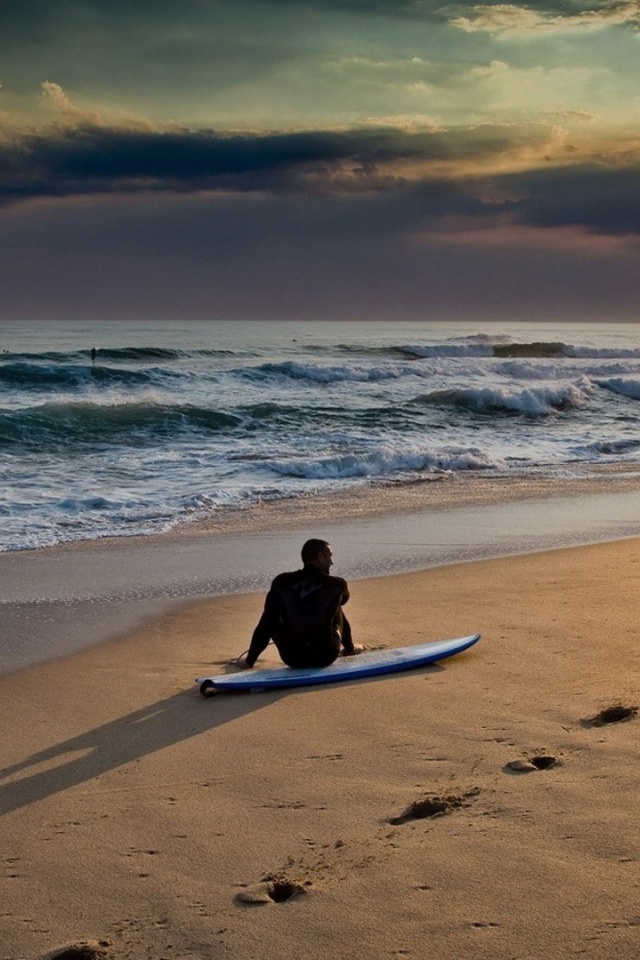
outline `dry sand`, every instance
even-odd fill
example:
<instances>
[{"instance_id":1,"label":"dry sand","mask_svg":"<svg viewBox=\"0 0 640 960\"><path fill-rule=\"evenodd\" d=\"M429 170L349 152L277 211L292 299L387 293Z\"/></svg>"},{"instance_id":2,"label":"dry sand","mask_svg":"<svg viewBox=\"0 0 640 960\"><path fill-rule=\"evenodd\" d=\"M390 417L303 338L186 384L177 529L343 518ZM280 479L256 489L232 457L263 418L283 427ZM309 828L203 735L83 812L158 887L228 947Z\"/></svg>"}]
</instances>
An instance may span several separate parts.
<instances>
[{"instance_id":1,"label":"dry sand","mask_svg":"<svg viewBox=\"0 0 640 960\"><path fill-rule=\"evenodd\" d=\"M639 704L637 599L640 570L640 541L629 540L354 582L349 610L357 640L371 647L402 645L482 631L480 644L444 664L384 679L294 691L200 698L193 677L222 670L227 659L239 653L261 610L260 595L222 597L182 607L138 632L56 661L0 678L2 872L0 878L0 960L35 960L66 945L69 956L140 960L331 958L505 958L637 958L640 953L639 718L597 725L589 719L610 706ZM420 812L436 816L404 816L412 804L426 800Z\"/></svg>"}]
</instances>

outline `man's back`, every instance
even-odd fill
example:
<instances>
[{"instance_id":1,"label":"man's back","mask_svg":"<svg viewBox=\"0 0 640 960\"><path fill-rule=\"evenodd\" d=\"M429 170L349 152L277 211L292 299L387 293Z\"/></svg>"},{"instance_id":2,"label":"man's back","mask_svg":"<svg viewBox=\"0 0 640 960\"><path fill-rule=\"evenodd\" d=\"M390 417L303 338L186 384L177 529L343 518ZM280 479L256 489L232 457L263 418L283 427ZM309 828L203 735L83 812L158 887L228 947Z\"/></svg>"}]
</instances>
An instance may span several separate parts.
<instances>
[{"instance_id":1,"label":"man's back","mask_svg":"<svg viewBox=\"0 0 640 960\"><path fill-rule=\"evenodd\" d=\"M282 574L275 578L271 588L275 595L279 619L283 630L282 639L288 645L305 645L340 640L340 624L336 623L341 606L349 597L346 581L322 572L314 567L310 566L296 572Z\"/></svg>"},{"instance_id":2,"label":"man's back","mask_svg":"<svg viewBox=\"0 0 640 960\"><path fill-rule=\"evenodd\" d=\"M354 651L348 622L342 612L342 606L350 598L346 580L330 575L312 564L306 564L303 569L278 575L273 581L266 598L264 612L254 632L246 661L251 667L271 638L276 645L283 661L292 667L326 666L338 656L342 644L349 653Z\"/></svg>"}]
</instances>

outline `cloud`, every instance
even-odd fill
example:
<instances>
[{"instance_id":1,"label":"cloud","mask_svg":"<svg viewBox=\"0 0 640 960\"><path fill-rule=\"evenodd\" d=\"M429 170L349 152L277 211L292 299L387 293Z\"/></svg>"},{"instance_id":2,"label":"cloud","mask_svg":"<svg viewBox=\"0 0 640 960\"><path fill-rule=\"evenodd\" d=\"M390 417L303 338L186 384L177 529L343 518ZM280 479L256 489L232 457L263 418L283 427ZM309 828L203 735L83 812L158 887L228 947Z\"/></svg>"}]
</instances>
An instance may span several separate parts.
<instances>
[{"instance_id":1,"label":"cloud","mask_svg":"<svg viewBox=\"0 0 640 960\"><path fill-rule=\"evenodd\" d=\"M37 196L60 196L115 192L229 190L247 191L293 189L301 177L334 178L337 173L360 175L366 166L398 154L397 138L387 130L347 132L220 136L211 131L154 131L83 125L32 133L0 145L0 198L6 201ZM403 152L411 152L409 137Z\"/></svg>"},{"instance_id":2,"label":"cloud","mask_svg":"<svg viewBox=\"0 0 640 960\"><path fill-rule=\"evenodd\" d=\"M545 124L487 124L448 130L424 123L412 126L405 119L400 127L384 124L328 130L290 132L259 135L253 133L219 134L214 131L173 128L162 131L141 124L116 126L70 122L8 138L0 144L0 202L8 203L31 198L113 193L226 191L249 192L260 191L306 193L376 192L402 188L407 181L459 176L466 172L513 169L565 151L557 131ZM47 93L67 121L84 120L86 113L75 109L58 86L49 83Z\"/></svg>"},{"instance_id":3,"label":"cloud","mask_svg":"<svg viewBox=\"0 0 640 960\"><path fill-rule=\"evenodd\" d=\"M640 13L636 0L603 0L599 2L579 3L571 3L486 3L473 5L449 18L449 24L467 32L485 32L501 36L536 36L581 31L596 31L616 26L640 29Z\"/></svg>"},{"instance_id":4,"label":"cloud","mask_svg":"<svg viewBox=\"0 0 640 960\"><path fill-rule=\"evenodd\" d=\"M46 98L34 114L33 88L44 79L61 89L49 91L48 102L58 121L74 122L114 125L118 108L161 125L173 120L185 126L216 129L328 127L339 122L351 125L376 115L428 118L438 125L462 125L509 117L540 117L546 109L596 110L601 117L632 115L636 83L637 38L631 29L638 1L521 0L511 3L422 0L187 0L160 0L153 4L127 4L122 0L63 0L54 10L43 0L5 0L0 6L0 57L8 90L2 104L23 124L36 124ZM509 70L491 75L495 63L504 63ZM618 25L616 30L594 30L605 25Z\"/></svg>"},{"instance_id":5,"label":"cloud","mask_svg":"<svg viewBox=\"0 0 640 960\"><path fill-rule=\"evenodd\" d=\"M512 186L522 195L510 208L515 223L547 230L551 228L579 227L591 233L620 236L640 236L640 163L637 157L635 164L625 169L609 169L599 166L577 167L569 170L537 171L505 178L505 187Z\"/></svg>"},{"instance_id":6,"label":"cloud","mask_svg":"<svg viewBox=\"0 0 640 960\"><path fill-rule=\"evenodd\" d=\"M315 197L342 197L346 208L350 196L370 196L374 204L390 193L405 225L413 221L416 230L445 221L450 230L460 217L486 223L504 221L545 229L570 226L601 233L640 234L640 151L634 142L582 142L569 138L564 128L539 124L483 125L455 130L385 126L291 133L219 135L213 131L158 130L82 124L52 127L0 143L0 203L9 204L39 198L65 198L116 195L178 194L267 195L295 198L303 204ZM47 84L45 93L67 120L84 119L56 84Z\"/></svg>"},{"instance_id":7,"label":"cloud","mask_svg":"<svg viewBox=\"0 0 640 960\"><path fill-rule=\"evenodd\" d=\"M172 314L268 316L341 313L425 315L424 310L498 309L511 316L514 303L580 300L596 312L613 294L635 311L640 289L640 149L637 142L637 0L208 0L162 0L144 5L122 0L5 0L0 5L1 101L6 120L0 133L0 314L76 310L112 309Z\"/></svg>"},{"instance_id":8,"label":"cloud","mask_svg":"<svg viewBox=\"0 0 640 960\"><path fill-rule=\"evenodd\" d=\"M42 103L45 109L61 117L66 121L70 121L74 123L81 123L98 124L102 122L99 112L84 110L74 105L59 84L47 81L41 84L42 92Z\"/></svg>"},{"instance_id":9,"label":"cloud","mask_svg":"<svg viewBox=\"0 0 640 960\"><path fill-rule=\"evenodd\" d=\"M94 127L107 127L116 123L120 129L145 130L151 131L155 128L147 119L120 111L87 109L76 105L59 84L46 81L41 84L41 104L48 113L52 113L65 128Z\"/></svg>"}]
</instances>

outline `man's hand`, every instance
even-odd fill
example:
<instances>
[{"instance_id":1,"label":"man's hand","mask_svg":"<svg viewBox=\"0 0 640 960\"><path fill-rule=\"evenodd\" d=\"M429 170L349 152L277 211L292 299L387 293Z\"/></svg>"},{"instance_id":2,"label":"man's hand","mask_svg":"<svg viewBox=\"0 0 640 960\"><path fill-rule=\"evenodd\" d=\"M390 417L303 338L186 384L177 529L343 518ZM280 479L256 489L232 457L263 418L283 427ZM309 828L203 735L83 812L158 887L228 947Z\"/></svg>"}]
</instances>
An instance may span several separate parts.
<instances>
[{"instance_id":1,"label":"man's hand","mask_svg":"<svg viewBox=\"0 0 640 960\"><path fill-rule=\"evenodd\" d=\"M344 656L351 656L359 654L365 651L365 647L358 644L354 644L353 649L349 650L344 650L343 653Z\"/></svg>"}]
</instances>

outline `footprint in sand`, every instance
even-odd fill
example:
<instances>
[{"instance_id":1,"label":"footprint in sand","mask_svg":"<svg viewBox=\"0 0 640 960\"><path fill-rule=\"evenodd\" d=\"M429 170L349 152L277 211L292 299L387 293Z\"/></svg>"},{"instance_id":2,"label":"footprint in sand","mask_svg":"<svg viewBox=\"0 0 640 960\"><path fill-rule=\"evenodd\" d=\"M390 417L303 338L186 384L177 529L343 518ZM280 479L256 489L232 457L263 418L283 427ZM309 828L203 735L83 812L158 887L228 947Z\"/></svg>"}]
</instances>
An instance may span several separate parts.
<instances>
[{"instance_id":1,"label":"footprint in sand","mask_svg":"<svg viewBox=\"0 0 640 960\"><path fill-rule=\"evenodd\" d=\"M246 905L260 905L278 903L282 903L307 892L304 884L298 881L289 879L285 876L267 876L259 883L247 886L236 895L235 900Z\"/></svg>"},{"instance_id":2,"label":"footprint in sand","mask_svg":"<svg viewBox=\"0 0 640 960\"><path fill-rule=\"evenodd\" d=\"M505 772L527 773L535 771L546 770L559 765L559 762L555 756L542 754L530 757L531 758L513 760L506 764L505 768Z\"/></svg>"},{"instance_id":3,"label":"footprint in sand","mask_svg":"<svg viewBox=\"0 0 640 960\"><path fill-rule=\"evenodd\" d=\"M445 815L455 810L469 805L470 799L478 795L480 788L473 789L461 795L452 795L441 797L429 797L418 800L412 802L401 815L389 819L388 822L394 825L400 825L412 820L430 818Z\"/></svg>"},{"instance_id":4,"label":"footprint in sand","mask_svg":"<svg viewBox=\"0 0 640 960\"><path fill-rule=\"evenodd\" d=\"M101 941L80 941L69 944L65 947L59 948L47 954L44 960L105 960L109 955L109 949L112 943L106 939Z\"/></svg>"},{"instance_id":5,"label":"footprint in sand","mask_svg":"<svg viewBox=\"0 0 640 960\"><path fill-rule=\"evenodd\" d=\"M638 712L638 706L625 706L621 704L617 704L604 709L594 716L586 719L582 721L583 725L590 726L601 726L612 723L616 723L626 721L635 717Z\"/></svg>"}]
</instances>

